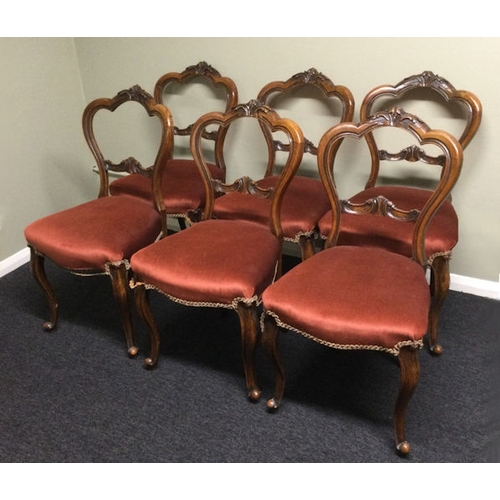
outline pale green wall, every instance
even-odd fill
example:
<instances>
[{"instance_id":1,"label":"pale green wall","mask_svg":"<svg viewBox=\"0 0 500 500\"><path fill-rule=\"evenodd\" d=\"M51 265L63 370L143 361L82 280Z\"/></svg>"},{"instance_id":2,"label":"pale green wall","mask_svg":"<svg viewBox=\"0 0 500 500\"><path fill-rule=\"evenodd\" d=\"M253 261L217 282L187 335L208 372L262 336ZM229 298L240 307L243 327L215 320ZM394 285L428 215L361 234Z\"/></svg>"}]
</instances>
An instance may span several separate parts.
<instances>
[{"instance_id":1,"label":"pale green wall","mask_svg":"<svg viewBox=\"0 0 500 500\"><path fill-rule=\"evenodd\" d=\"M0 38L0 80L1 84L0 103L1 114L0 147L2 164L0 170L0 261L12 255L26 247L23 230L26 225L37 218L86 200L96 191L95 179L91 176L89 155L81 131L81 114L85 104L73 40L69 38Z\"/></svg>"},{"instance_id":2,"label":"pale green wall","mask_svg":"<svg viewBox=\"0 0 500 500\"><path fill-rule=\"evenodd\" d=\"M277 79L285 79L295 73L314 67L327 75L336 83L349 86L358 104L369 89L381 83L394 84L406 76L428 69L448 79L457 87L473 91L483 103L484 113L481 128L465 154L465 166L459 183L454 192L454 202L461 220L460 240L451 263L451 273L497 282L500 271L500 213L495 203L499 198L500 174L497 166L496 139L500 132L500 102L497 97L497 80L494 76L500 57L500 38L157 38L75 38L76 56L72 51L72 39L0 40L0 46L7 46L0 56L9 73L2 97L7 107L8 125L0 139L4 153L0 208L0 260L23 248L25 243L21 232L25 224L36 217L95 195L95 179L89 171L92 159L82 143L80 120L84 104L94 98L113 95L119 90L138 83L151 92L158 77L168 71L181 71L187 66L204 60L234 79L238 85L241 102L253 98L264 83ZM19 103L12 99L13 93L26 100L30 113L19 113ZM357 175L353 174L344 184L345 191L359 188ZM7 138L15 129L25 131L22 140L13 141ZM302 123L306 129L318 118L312 115ZM19 184L21 179L30 186L24 195ZM61 107L56 106L58 97L65 99Z\"/></svg>"}]
</instances>

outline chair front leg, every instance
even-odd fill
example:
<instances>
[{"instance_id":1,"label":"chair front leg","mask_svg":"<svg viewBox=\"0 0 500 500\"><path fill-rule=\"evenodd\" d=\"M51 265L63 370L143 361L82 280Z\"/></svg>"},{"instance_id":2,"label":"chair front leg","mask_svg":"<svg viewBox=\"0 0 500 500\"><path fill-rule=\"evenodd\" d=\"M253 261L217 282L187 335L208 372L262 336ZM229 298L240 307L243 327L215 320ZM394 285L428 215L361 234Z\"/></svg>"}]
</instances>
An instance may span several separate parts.
<instances>
[{"instance_id":1,"label":"chair front leg","mask_svg":"<svg viewBox=\"0 0 500 500\"><path fill-rule=\"evenodd\" d=\"M156 367L158 362L160 342L160 335L158 329L154 320L149 301L149 291L143 284L139 284L134 288L135 296L135 302L137 310L141 317L148 327L150 332L150 355L144 360L145 368L151 369Z\"/></svg>"},{"instance_id":2,"label":"chair front leg","mask_svg":"<svg viewBox=\"0 0 500 500\"><path fill-rule=\"evenodd\" d=\"M444 301L448 293L450 284L449 261L449 255L435 257L431 266L431 292L432 300L429 315L428 333L429 337L429 348L434 355L441 355L443 348L438 342L438 325L440 312Z\"/></svg>"},{"instance_id":3,"label":"chair front leg","mask_svg":"<svg viewBox=\"0 0 500 500\"><path fill-rule=\"evenodd\" d=\"M138 352L138 348L136 345L135 333L132 321L129 300L129 288L128 283L129 273L125 263L115 266L113 265L109 266L109 269L114 296L117 302L124 330L128 356L131 357L135 357Z\"/></svg>"},{"instance_id":4,"label":"chair front leg","mask_svg":"<svg viewBox=\"0 0 500 500\"><path fill-rule=\"evenodd\" d=\"M45 270L45 258L42 254L38 253L35 248L30 246L30 267L33 276L42 289L46 296L49 304L50 316L50 321L44 322L43 326L44 330L49 331L55 329L58 319L58 306L59 306L57 298L47 278Z\"/></svg>"},{"instance_id":5,"label":"chair front leg","mask_svg":"<svg viewBox=\"0 0 500 500\"><path fill-rule=\"evenodd\" d=\"M405 417L408 404L415 390L418 383L420 371L419 356L418 350L412 347L403 347L400 351L398 358L400 366L400 386L394 412L394 425L396 444L396 448L399 453L405 455L410 452L410 446L405 437Z\"/></svg>"},{"instance_id":6,"label":"chair front leg","mask_svg":"<svg viewBox=\"0 0 500 500\"><path fill-rule=\"evenodd\" d=\"M255 304L247 305L243 303L239 303L237 309L238 316L240 321L243 361L247 392L248 397L250 401L255 402L259 400L261 392L258 387L255 363L256 350L260 339L260 333L257 310Z\"/></svg>"},{"instance_id":7,"label":"chair front leg","mask_svg":"<svg viewBox=\"0 0 500 500\"><path fill-rule=\"evenodd\" d=\"M272 412L277 410L280 406L284 392L285 382L285 373L278 347L278 342L279 328L274 319L267 315L264 319L264 328L262 340L264 348L270 357L275 371L275 385L274 396L267 401L267 409Z\"/></svg>"}]
</instances>

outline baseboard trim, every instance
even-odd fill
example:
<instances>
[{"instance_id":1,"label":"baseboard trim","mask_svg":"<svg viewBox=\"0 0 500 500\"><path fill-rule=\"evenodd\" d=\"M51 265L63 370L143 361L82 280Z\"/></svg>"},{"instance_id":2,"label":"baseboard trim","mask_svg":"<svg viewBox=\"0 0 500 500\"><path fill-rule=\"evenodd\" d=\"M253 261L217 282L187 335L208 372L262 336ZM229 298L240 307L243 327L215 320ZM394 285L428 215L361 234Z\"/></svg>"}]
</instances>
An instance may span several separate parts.
<instances>
[{"instance_id":1,"label":"baseboard trim","mask_svg":"<svg viewBox=\"0 0 500 500\"><path fill-rule=\"evenodd\" d=\"M450 278L450 289L456 291L472 294L494 299L500 300L500 275L498 282L491 281L472 278L451 273Z\"/></svg>"},{"instance_id":2,"label":"baseboard trim","mask_svg":"<svg viewBox=\"0 0 500 500\"><path fill-rule=\"evenodd\" d=\"M456 291L467 293L493 299L500 300L500 275L498 282L483 280L459 275L451 273L450 278L450 289ZM30 258L30 251L28 247L5 259L0 262L0 278L5 275L13 271L19 267L29 262Z\"/></svg>"},{"instance_id":3,"label":"baseboard trim","mask_svg":"<svg viewBox=\"0 0 500 500\"><path fill-rule=\"evenodd\" d=\"M19 267L29 262L30 258L30 251L28 247L27 247L22 250L7 258L1 261L0 262L0 278L9 273L13 271Z\"/></svg>"}]
</instances>

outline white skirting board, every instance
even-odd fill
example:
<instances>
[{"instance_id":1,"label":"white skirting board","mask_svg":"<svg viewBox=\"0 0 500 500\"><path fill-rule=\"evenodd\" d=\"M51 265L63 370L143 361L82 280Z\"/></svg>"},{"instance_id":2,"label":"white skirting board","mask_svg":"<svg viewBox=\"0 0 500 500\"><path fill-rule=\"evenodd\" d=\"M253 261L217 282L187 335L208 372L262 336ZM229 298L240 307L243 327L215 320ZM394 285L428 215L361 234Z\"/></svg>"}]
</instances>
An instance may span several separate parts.
<instances>
[{"instance_id":1,"label":"white skirting board","mask_svg":"<svg viewBox=\"0 0 500 500\"><path fill-rule=\"evenodd\" d=\"M459 275L451 273L450 278L450 289L452 290L490 298L500 300L500 275L498 282L483 280ZM0 278L21 266L29 262L30 256L29 248L26 248L0 262Z\"/></svg>"},{"instance_id":2,"label":"white skirting board","mask_svg":"<svg viewBox=\"0 0 500 500\"><path fill-rule=\"evenodd\" d=\"M30 251L28 247L27 247L20 251L0 262L0 278L30 261Z\"/></svg>"}]
</instances>

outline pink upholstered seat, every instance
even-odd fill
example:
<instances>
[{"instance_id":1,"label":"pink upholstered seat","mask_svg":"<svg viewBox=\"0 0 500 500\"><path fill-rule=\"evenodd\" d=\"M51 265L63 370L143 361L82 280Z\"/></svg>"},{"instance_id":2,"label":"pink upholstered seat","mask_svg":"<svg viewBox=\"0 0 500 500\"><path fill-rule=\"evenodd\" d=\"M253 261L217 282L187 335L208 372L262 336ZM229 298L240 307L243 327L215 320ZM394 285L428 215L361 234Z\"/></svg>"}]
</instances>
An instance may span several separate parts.
<instances>
[{"instance_id":1,"label":"pink upholstered seat","mask_svg":"<svg viewBox=\"0 0 500 500\"><path fill-rule=\"evenodd\" d=\"M397 355L401 347L410 344L419 346L426 332L430 295L428 284L419 264L406 257L383 250L348 246L334 246L317 253L314 257L293 268L263 293L263 301L266 309L278 317L280 326L291 328L328 346L341 349L370 349L384 351Z\"/></svg>"},{"instance_id":2,"label":"pink upholstered seat","mask_svg":"<svg viewBox=\"0 0 500 500\"><path fill-rule=\"evenodd\" d=\"M373 247L385 249L411 258L412 252L413 228L407 224L401 224L396 220L374 216L368 217L359 217L353 214L344 213L341 217L340 232L337 243L339 245L356 245L366 247ZM450 201L446 200L436 214L429 225L425 242L429 265L436 256L452 251L458 241L458 217ZM406 210L410 210L414 207L423 207L431 195L432 191L399 186L385 186L369 188L349 199L354 203L360 203L367 199L383 195L393 202L397 207ZM320 219L319 227L322 234L328 234L331 227L331 209Z\"/></svg>"},{"instance_id":3,"label":"pink upholstered seat","mask_svg":"<svg viewBox=\"0 0 500 500\"><path fill-rule=\"evenodd\" d=\"M166 163L162 179L162 190L164 194L165 212L171 217L185 217L199 211L205 202L205 189L202 179L194 162L188 159L169 159ZM149 201L153 200L151 179L139 174L131 174L115 180L110 183L110 194L114 196L124 194L135 196ZM215 165L209 163L208 167L213 177L223 180L224 172Z\"/></svg>"},{"instance_id":4,"label":"pink upholstered seat","mask_svg":"<svg viewBox=\"0 0 500 500\"><path fill-rule=\"evenodd\" d=\"M314 237L318 221L329 207L329 202L321 181L303 176L295 176L292 181L283 200L282 209L282 226L284 239L299 244L301 236ZM214 216L221 219L246 219L267 225L269 224L269 202L265 199L253 197L249 199L246 194L236 193L229 193L215 200L214 209ZM266 189L273 187L279 177L273 175L258 181L259 188ZM312 204L311 200L316 200Z\"/></svg>"},{"instance_id":5,"label":"pink upholstered seat","mask_svg":"<svg viewBox=\"0 0 500 500\"><path fill-rule=\"evenodd\" d=\"M247 221L207 220L193 225L189 229L172 235L137 252L130 262L135 273L141 280L177 301L192 305L214 304L221 307L233 308L235 303L241 301L247 303L260 302L260 296L267 285L273 281L276 275L281 249L280 240L270 232L268 227ZM227 256L227 248L231 248L231 257Z\"/></svg>"},{"instance_id":6,"label":"pink upholstered seat","mask_svg":"<svg viewBox=\"0 0 500 500\"><path fill-rule=\"evenodd\" d=\"M157 167L165 162L171 151L173 138L173 124L169 110L155 100L138 85L120 92L111 99L102 98L92 101L85 109L82 120L84 135L97 163L100 179L100 189L98 198L44 217L29 224L25 229L25 236L31 251L31 268L35 278L42 288L48 300L50 309L50 320L43 325L48 331L56 327L58 316L58 301L44 270L45 259L49 259L59 266L71 272L83 275L106 274L110 276L114 294L120 311L129 355L134 357L138 352L129 308L128 285L130 264L129 260L133 253L155 241L162 234L163 224L160 209L153 201L128 195L120 196L108 196L108 166L113 165L119 169L142 169L140 162L131 156L117 163L106 160L94 134L93 121L98 112L112 112L125 103L132 102L140 104L145 114L160 124L160 138L157 154L152 170L152 178L156 178ZM153 180L145 178L150 185Z\"/></svg>"},{"instance_id":7,"label":"pink upholstered seat","mask_svg":"<svg viewBox=\"0 0 500 500\"><path fill-rule=\"evenodd\" d=\"M328 347L344 350L374 350L397 356L400 366L400 388L394 411L394 427L397 451L406 455L411 449L405 437L405 417L407 406L419 380L419 362L418 353L427 330L431 296L425 273L427 262L425 234L441 207L445 207L450 192L459 176L463 155L460 143L446 132L431 130L415 116L397 108L374 115L359 124L345 123L334 126L325 133L318 146L318 164L321 177L328 191L331 202L330 220L324 249L296 266L267 288L262 295L263 313L261 319L264 346L271 356L276 372L274 396L268 401L268 409L275 410L280 406L285 386L285 372L278 348L279 332L294 332ZM443 154L442 177L433 192L409 192L407 197L397 199L404 207L385 197L402 193L398 190L387 190L382 197L375 188L366 190L367 199L356 198L356 202L340 202L335 185L333 171L339 143L348 139L362 139L382 128L387 132L395 130L407 132L408 141L422 147L430 143L439 148ZM380 232L364 245L336 244L342 225L347 221L360 220L360 227L367 227ZM404 235L401 253L391 251L394 237ZM300 373L291 373L288 377L300 377ZM380 237L385 245L377 244Z\"/></svg>"},{"instance_id":8,"label":"pink upholstered seat","mask_svg":"<svg viewBox=\"0 0 500 500\"><path fill-rule=\"evenodd\" d=\"M38 252L48 256L60 266L75 271L98 271L105 272L107 266L127 261L134 252L151 243L161 234L161 216L151 203L131 196L124 196L116 199L112 197L99 198L45 217L33 222L25 228L25 236L30 245L36 248Z\"/></svg>"}]
</instances>

